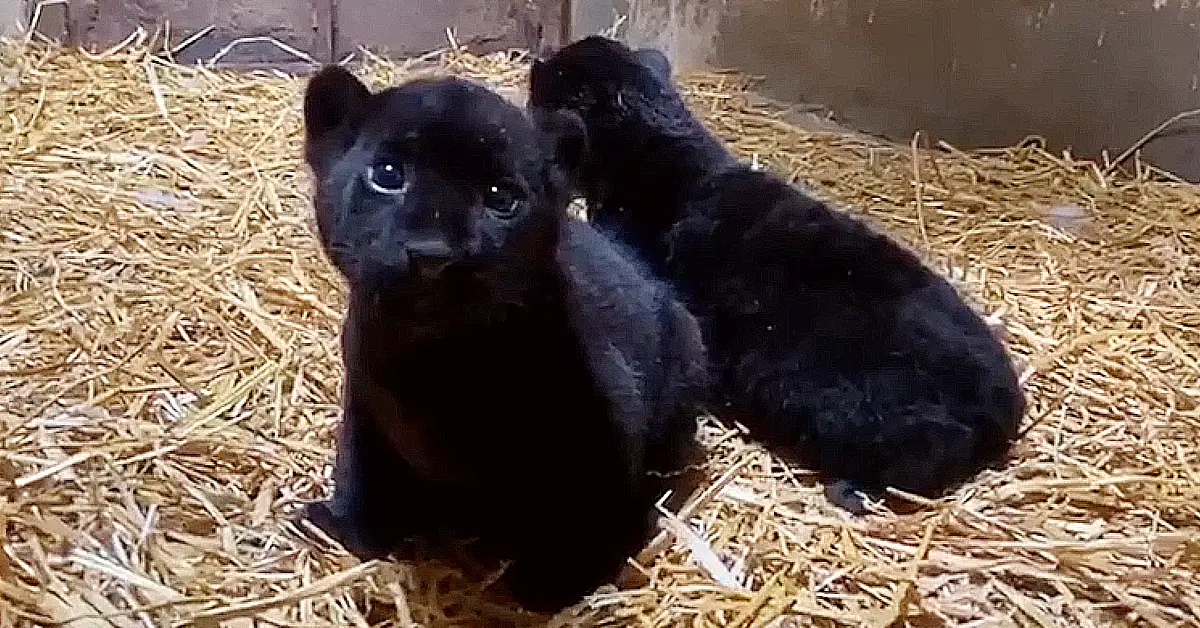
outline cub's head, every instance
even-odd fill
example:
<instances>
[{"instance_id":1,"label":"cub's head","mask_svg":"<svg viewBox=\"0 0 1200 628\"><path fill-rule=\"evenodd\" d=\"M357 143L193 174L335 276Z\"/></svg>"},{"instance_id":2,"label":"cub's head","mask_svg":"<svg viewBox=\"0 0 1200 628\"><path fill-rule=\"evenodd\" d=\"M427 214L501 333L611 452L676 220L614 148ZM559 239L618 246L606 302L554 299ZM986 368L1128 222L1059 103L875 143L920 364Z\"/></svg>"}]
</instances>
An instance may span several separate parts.
<instances>
[{"instance_id":1,"label":"cub's head","mask_svg":"<svg viewBox=\"0 0 1200 628\"><path fill-rule=\"evenodd\" d=\"M672 69L666 56L659 50L650 48L633 49L618 41L595 35L575 41L544 60L535 60L530 72L529 107L533 110L567 109L579 113L591 129L624 127L641 122L653 124L678 117L683 102L672 80Z\"/></svg>"},{"instance_id":2,"label":"cub's head","mask_svg":"<svg viewBox=\"0 0 1200 628\"><path fill-rule=\"evenodd\" d=\"M447 282L485 284L523 276L535 267L552 262L575 174L585 151L585 133L581 120L567 112L539 112L530 117L485 87L459 78L422 79L374 93L345 69L329 65L309 81L304 98L305 158L316 180L315 205L320 240L328 256L355 289L372 291L444 292Z\"/></svg>"}]
</instances>

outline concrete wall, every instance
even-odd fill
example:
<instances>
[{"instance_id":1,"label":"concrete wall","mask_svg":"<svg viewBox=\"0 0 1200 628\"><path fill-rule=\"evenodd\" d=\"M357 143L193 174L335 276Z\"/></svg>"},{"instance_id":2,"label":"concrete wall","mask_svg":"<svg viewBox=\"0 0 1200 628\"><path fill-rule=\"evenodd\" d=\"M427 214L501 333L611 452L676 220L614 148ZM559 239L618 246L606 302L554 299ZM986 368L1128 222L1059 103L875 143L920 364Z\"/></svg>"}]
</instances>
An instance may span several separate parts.
<instances>
[{"instance_id":1,"label":"concrete wall","mask_svg":"<svg viewBox=\"0 0 1200 628\"><path fill-rule=\"evenodd\" d=\"M1011 144L1030 134L1044 135L1055 148L1072 147L1075 154L1095 156L1105 149L1115 156L1155 125L1181 111L1200 108L1200 2L1189 0L929 0L918 2L871 0L575 0L589 5L573 12L574 37L600 30L605 13L622 12L629 16L627 37L631 42L662 46L684 68L707 64L735 68L766 77L761 90L778 100L826 104L848 126L906 141L918 129L962 147ZM1193 180L1200 180L1200 119L1152 142L1145 150L1146 159Z\"/></svg>"},{"instance_id":2,"label":"concrete wall","mask_svg":"<svg viewBox=\"0 0 1200 628\"><path fill-rule=\"evenodd\" d=\"M526 45L528 25L541 24L548 41L555 45L562 30L564 0L72 0L46 7L38 27L44 35L99 48L121 40L140 25L151 31L169 21L175 43L202 29L213 28L179 55L181 62L211 58L236 39L266 35L321 62L336 60L363 45L401 55L417 54L447 46L446 28L453 28L458 42L479 53ZM231 63L281 65L298 61L297 56L269 42L240 44L221 59ZM21 5L28 16L37 0L0 0Z\"/></svg>"},{"instance_id":3,"label":"concrete wall","mask_svg":"<svg viewBox=\"0 0 1200 628\"><path fill-rule=\"evenodd\" d=\"M17 30L17 25L21 23L22 13L22 0L0 0L0 36L14 34Z\"/></svg>"},{"instance_id":4,"label":"concrete wall","mask_svg":"<svg viewBox=\"0 0 1200 628\"><path fill-rule=\"evenodd\" d=\"M923 0L914 3L877 0L66 0L65 4L48 5L40 25L43 33L92 46L105 46L123 38L139 24L151 30L169 19L175 41L210 25L215 29L180 55L182 61L210 57L239 36L269 35L321 61L336 59L362 45L410 56L446 45L445 27L454 27L459 41L480 52L526 45L528 25L540 24L549 43L556 44L565 27L574 38L610 27L618 15L628 16L624 35L632 44L660 46L684 69L708 65L732 67L766 77L761 90L777 100L826 104L845 125L905 141L918 129L962 147L1012 144L1028 134L1043 134L1055 148L1070 147L1079 155L1094 156L1106 148L1115 155L1165 118L1200 105L1200 0ZM1200 121L1183 124L1146 146L1147 159L1187 177L1200 181ZM296 57L267 43L240 46L225 61L284 64ZM1 30L17 11L29 11L37 0L0 0Z\"/></svg>"},{"instance_id":5,"label":"concrete wall","mask_svg":"<svg viewBox=\"0 0 1200 628\"><path fill-rule=\"evenodd\" d=\"M571 34L573 39L605 30L613 26L619 16L625 18L618 35L632 46L655 46L665 51L679 69L686 70L700 67L716 59L720 50L719 40L727 17L733 9L730 5L738 0L573 0ZM792 4L784 0L759 0L764 2Z\"/></svg>"},{"instance_id":6,"label":"concrete wall","mask_svg":"<svg viewBox=\"0 0 1200 628\"><path fill-rule=\"evenodd\" d=\"M460 43L477 50L495 50L527 46L523 23L542 24L544 34L552 44L557 44L562 25L563 0L409 0L401 2L384 0L338 0L336 10L336 26L338 37L335 47L337 55L345 54L360 44L382 47L395 54L413 54L447 46L446 29L452 26Z\"/></svg>"}]
</instances>

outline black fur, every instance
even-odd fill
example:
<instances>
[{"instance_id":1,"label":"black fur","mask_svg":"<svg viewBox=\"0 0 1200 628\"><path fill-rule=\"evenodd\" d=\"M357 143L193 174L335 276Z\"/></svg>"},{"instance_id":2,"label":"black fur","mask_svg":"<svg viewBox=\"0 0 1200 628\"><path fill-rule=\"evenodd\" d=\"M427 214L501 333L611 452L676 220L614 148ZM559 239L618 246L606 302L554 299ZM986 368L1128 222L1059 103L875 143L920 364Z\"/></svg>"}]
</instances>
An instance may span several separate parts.
<instances>
[{"instance_id":1,"label":"black fur","mask_svg":"<svg viewBox=\"0 0 1200 628\"><path fill-rule=\"evenodd\" d=\"M671 79L666 57L600 37L588 37L566 47L547 60L535 62L531 75L529 107L534 113L570 109L586 121L593 154L582 182L594 223L617 234L673 280L703 324L727 404L742 416L758 439L793 450L825 473L831 499L859 513L864 506L856 491L880 498L887 486L933 497L1004 457L1024 410L1023 394L1003 346L949 284L894 241L803 193L778 177L743 165L689 110Z\"/></svg>"},{"instance_id":2,"label":"black fur","mask_svg":"<svg viewBox=\"0 0 1200 628\"><path fill-rule=\"evenodd\" d=\"M583 123L571 113L527 115L484 87L459 79L420 80L371 95L348 71L330 66L311 80L305 97L306 159L317 179L315 203L321 245L350 285L349 307L343 330L345 372L344 409L332 500L309 505L307 517L361 558L386 555L409 536L476 536L500 557L513 560L507 576L518 601L531 610L554 610L570 603L614 576L651 531L652 504L665 485L654 473L675 471L695 459L695 405L703 397L707 371L699 326L663 284L653 282L590 225L566 217L572 178L585 151Z\"/></svg>"}]
</instances>

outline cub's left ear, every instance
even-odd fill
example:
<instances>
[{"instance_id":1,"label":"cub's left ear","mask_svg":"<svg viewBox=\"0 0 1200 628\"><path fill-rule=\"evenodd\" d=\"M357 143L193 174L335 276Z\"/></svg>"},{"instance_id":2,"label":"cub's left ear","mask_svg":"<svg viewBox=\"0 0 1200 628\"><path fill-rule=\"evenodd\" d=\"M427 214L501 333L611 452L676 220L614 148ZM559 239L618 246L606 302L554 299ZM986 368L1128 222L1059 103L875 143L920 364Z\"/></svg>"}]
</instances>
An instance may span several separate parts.
<instances>
[{"instance_id":1,"label":"cub's left ear","mask_svg":"<svg viewBox=\"0 0 1200 628\"><path fill-rule=\"evenodd\" d=\"M538 131L544 148L552 156L556 164L564 170L572 174L577 173L581 168L588 152L588 144L586 126L582 119L575 112L565 110L535 110L532 115L534 124Z\"/></svg>"},{"instance_id":2,"label":"cub's left ear","mask_svg":"<svg viewBox=\"0 0 1200 628\"><path fill-rule=\"evenodd\" d=\"M370 96L368 88L348 70L338 65L328 65L311 78L305 90L303 109L306 137L311 141L319 141L329 134L346 125L356 125L363 113Z\"/></svg>"}]
</instances>

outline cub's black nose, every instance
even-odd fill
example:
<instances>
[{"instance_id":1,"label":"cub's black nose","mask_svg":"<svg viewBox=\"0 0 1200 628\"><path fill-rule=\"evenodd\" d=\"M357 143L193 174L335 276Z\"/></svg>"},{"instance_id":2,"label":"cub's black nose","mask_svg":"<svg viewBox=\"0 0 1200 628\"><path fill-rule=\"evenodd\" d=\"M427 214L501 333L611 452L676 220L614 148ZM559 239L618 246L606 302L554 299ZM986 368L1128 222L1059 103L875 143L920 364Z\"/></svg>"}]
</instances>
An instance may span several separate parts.
<instances>
[{"instance_id":1,"label":"cub's black nose","mask_svg":"<svg viewBox=\"0 0 1200 628\"><path fill-rule=\"evenodd\" d=\"M456 260L458 256L453 248L440 239L428 239L406 242L405 247L411 271L415 271L419 277L427 278L439 275L447 267Z\"/></svg>"},{"instance_id":2,"label":"cub's black nose","mask_svg":"<svg viewBox=\"0 0 1200 628\"><path fill-rule=\"evenodd\" d=\"M419 240L413 240L405 243L404 247L408 254L410 260L437 260L444 259L448 260L453 258L455 254L454 250L443 240L439 239L423 239Z\"/></svg>"}]
</instances>

